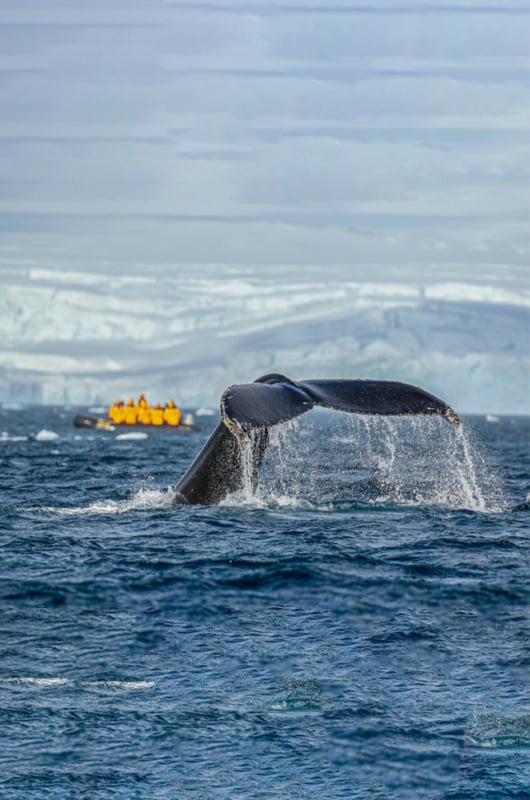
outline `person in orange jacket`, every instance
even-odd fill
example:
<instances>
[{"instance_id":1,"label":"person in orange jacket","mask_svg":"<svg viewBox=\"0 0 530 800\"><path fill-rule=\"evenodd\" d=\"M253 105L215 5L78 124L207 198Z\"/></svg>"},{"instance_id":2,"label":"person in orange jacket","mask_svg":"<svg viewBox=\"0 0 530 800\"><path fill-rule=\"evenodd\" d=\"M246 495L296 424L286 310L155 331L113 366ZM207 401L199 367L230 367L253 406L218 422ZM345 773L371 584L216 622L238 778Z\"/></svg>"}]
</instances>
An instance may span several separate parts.
<instances>
[{"instance_id":1,"label":"person in orange jacket","mask_svg":"<svg viewBox=\"0 0 530 800\"><path fill-rule=\"evenodd\" d=\"M125 417L124 422L128 425L135 425L137 422L137 412L132 398L128 398L125 410Z\"/></svg>"},{"instance_id":2,"label":"person in orange jacket","mask_svg":"<svg viewBox=\"0 0 530 800\"><path fill-rule=\"evenodd\" d=\"M169 400L164 411L164 420L168 425L173 426L178 426L180 422L181 418L181 412L179 408L175 405L173 400Z\"/></svg>"},{"instance_id":3,"label":"person in orange jacket","mask_svg":"<svg viewBox=\"0 0 530 800\"><path fill-rule=\"evenodd\" d=\"M149 403L146 399L145 394L141 393L138 398L136 402L135 407L138 415L140 410L144 405L144 404L148 407L149 407Z\"/></svg>"},{"instance_id":4,"label":"person in orange jacket","mask_svg":"<svg viewBox=\"0 0 530 800\"><path fill-rule=\"evenodd\" d=\"M158 403L153 407L151 409L151 424L157 426L162 426L164 423L164 410L160 403Z\"/></svg>"},{"instance_id":5,"label":"person in orange jacket","mask_svg":"<svg viewBox=\"0 0 530 800\"><path fill-rule=\"evenodd\" d=\"M137 414L137 418L139 423L146 425L150 425L152 422L151 414L151 410L147 402L144 397L140 402Z\"/></svg>"},{"instance_id":6,"label":"person in orange jacket","mask_svg":"<svg viewBox=\"0 0 530 800\"><path fill-rule=\"evenodd\" d=\"M125 423L125 410L126 408L122 401L120 401L119 405L117 405L113 412L112 421L114 425L120 425Z\"/></svg>"},{"instance_id":7,"label":"person in orange jacket","mask_svg":"<svg viewBox=\"0 0 530 800\"><path fill-rule=\"evenodd\" d=\"M113 422L117 424L115 418L118 413L120 413L123 408L123 403L120 399L116 399L113 404L109 407L108 414L109 419Z\"/></svg>"}]
</instances>

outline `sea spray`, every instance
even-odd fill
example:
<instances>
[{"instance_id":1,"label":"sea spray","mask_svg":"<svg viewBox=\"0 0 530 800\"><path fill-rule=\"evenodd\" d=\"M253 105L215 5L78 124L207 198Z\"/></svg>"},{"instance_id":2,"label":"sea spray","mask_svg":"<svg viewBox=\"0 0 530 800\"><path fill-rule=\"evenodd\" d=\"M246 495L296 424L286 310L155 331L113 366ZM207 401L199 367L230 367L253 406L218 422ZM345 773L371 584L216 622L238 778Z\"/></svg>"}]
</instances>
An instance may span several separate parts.
<instances>
[{"instance_id":1,"label":"sea spray","mask_svg":"<svg viewBox=\"0 0 530 800\"><path fill-rule=\"evenodd\" d=\"M506 505L503 494L492 468L466 425L452 426L437 417L360 417L352 415L349 419L351 447L355 448L354 457L370 471L372 478L370 486L374 494L372 500L418 505L432 505L486 512L503 510Z\"/></svg>"},{"instance_id":2,"label":"sea spray","mask_svg":"<svg viewBox=\"0 0 530 800\"><path fill-rule=\"evenodd\" d=\"M239 457L241 466L242 478L242 488L237 494L238 498L238 502L244 505L248 504L252 504L256 489L254 467L254 453L257 446L257 438L259 434L257 431L251 431L247 441L239 441Z\"/></svg>"},{"instance_id":3,"label":"sea spray","mask_svg":"<svg viewBox=\"0 0 530 800\"><path fill-rule=\"evenodd\" d=\"M298 427L298 420L292 420L273 427L268 432L267 453L263 469L267 477L262 476L258 483L254 460L259 444L260 431L251 431L246 441L239 441L239 457L241 468L242 485L240 490L232 494L222 501L222 505L233 506L263 506L273 503L283 503L288 497L290 502L298 502L302 472L299 457L299 449L296 444L296 435L291 435ZM272 465L272 469L266 465Z\"/></svg>"},{"instance_id":4,"label":"sea spray","mask_svg":"<svg viewBox=\"0 0 530 800\"><path fill-rule=\"evenodd\" d=\"M250 444L242 457L248 476L243 493L237 497L238 502L265 504L283 502L288 497L294 502L322 502L346 500L355 503L432 506L487 512L504 511L506 504L502 490L492 468L472 434L465 425L453 426L438 417L386 417L371 415L343 415L332 412L318 412L302 420L298 419L272 428L258 492L252 493L251 480ZM326 437L316 436L316 427L326 429Z\"/></svg>"},{"instance_id":5,"label":"sea spray","mask_svg":"<svg viewBox=\"0 0 530 800\"><path fill-rule=\"evenodd\" d=\"M302 482L304 475L303 465L307 457L307 442L303 442L300 448L300 426L299 419L294 419L272 428L269 435L269 449L268 456L274 465L275 493L277 497L292 495L299 497L302 490Z\"/></svg>"},{"instance_id":6,"label":"sea spray","mask_svg":"<svg viewBox=\"0 0 530 800\"><path fill-rule=\"evenodd\" d=\"M132 490L127 498L118 500L110 499L103 499L91 502L86 505L69 507L55 507L45 506L34 510L41 512L57 514L62 516L105 515L123 514L131 511L160 509L173 507L175 498L175 487L169 487L164 491L145 484Z\"/></svg>"}]
</instances>

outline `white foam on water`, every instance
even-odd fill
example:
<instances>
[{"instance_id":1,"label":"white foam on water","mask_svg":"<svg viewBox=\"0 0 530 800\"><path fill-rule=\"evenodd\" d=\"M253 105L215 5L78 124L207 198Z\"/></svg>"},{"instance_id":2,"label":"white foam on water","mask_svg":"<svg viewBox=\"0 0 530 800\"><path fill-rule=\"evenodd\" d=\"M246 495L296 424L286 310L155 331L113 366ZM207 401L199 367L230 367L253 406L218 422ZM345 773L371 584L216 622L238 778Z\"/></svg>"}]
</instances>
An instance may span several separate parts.
<instances>
[{"instance_id":1,"label":"white foam on water","mask_svg":"<svg viewBox=\"0 0 530 800\"><path fill-rule=\"evenodd\" d=\"M56 677L51 678L22 677L19 676L15 677L8 677L0 678L0 685L4 684L25 686L40 687L44 688L62 685L69 683L68 679Z\"/></svg>"},{"instance_id":2,"label":"white foam on water","mask_svg":"<svg viewBox=\"0 0 530 800\"><path fill-rule=\"evenodd\" d=\"M530 748L530 715L503 716L493 713L487 714L476 714L466 730L465 740L468 745L484 748Z\"/></svg>"},{"instance_id":3,"label":"white foam on water","mask_svg":"<svg viewBox=\"0 0 530 800\"><path fill-rule=\"evenodd\" d=\"M278 694L269 707L270 711L285 712L309 712L321 709L322 701L322 691L318 682L314 680L300 679L288 679L279 688Z\"/></svg>"},{"instance_id":4,"label":"white foam on water","mask_svg":"<svg viewBox=\"0 0 530 800\"><path fill-rule=\"evenodd\" d=\"M87 688L134 691L154 688L155 684L153 681L142 681L136 680L132 681L108 680L97 680L99 681L84 682L80 685Z\"/></svg>"},{"instance_id":5,"label":"white foam on water","mask_svg":"<svg viewBox=\"0 0 530 800\"><path fill-rule=\"evenodd\" d=\"M127 499L117 501L108 499L94 502L84 506L66 508L56 507L46 507L35 509L41 512L53 513L65 516L90 515L111 515L125 513L136 510L147 510L168 508L173 506L176 493L174 487L168 487L166 491L147 487L142 487L137 490Z\"/></svg>"},{"instance_id":6,"label":"white foam on water","mask_svg":"<svg viewBox=\"0 0 530 800\"><path fill-rule=\"evenodd\" d=\"M121 434L116 435L115 439L118 441L129 440L131 441L136 440L144 440L148 438L148 434L145 432L132 432Z\"/></svg>"},{"instance_id":7,"label":"white foam on water","mask_svg":"<svg viewBox=\"0 0 530 800\"><path fill-rule=\"evenodd\" d=\"M314 510L321 510L326 511L331 510L330 506L302 499L298 496L294 494L279 494L274 491L268 491L258 487L255 494L250 494L243 490L235 492L229 495L219 503L219 506L233 508L271 509L278 508L282 509L303 510L311 511Z\"/></svg>"},{"instance_id":8,"label":"white foam on water","mask_svg":"<svg viewBox=\"0 0 530 800\"><path fill-rule=\"evenodd\" d=\"M154 681L148 680L97 680L93 681L83 681L76 685L82 688L88 688L133 691L152 689L155 685ZM8 685L32 688L47 688L77 683L66 678L58 677L46 677L15 676L0 678L0 685Z\"/></svg>"},{"instance_id":9,"label":"white foam on water","mask_svg":"<svg viewBox=\"0 0 530 800\"><path fill-rule=\"evenodd\" d=\"M41 429L35 436L35 440L43 442L50 441L54 441L59 438L56 432L46 429Z\"/></svg>"},{"instance_id":10,"label":"white foam on water","mask_svg":"<svg viewBox=\"0 0 530 800\"><path fill-rule=\"evenodd\" d=\"M17 442L28 441L29 437L25 435L12 435L7 432L8 431L4 431L0 433L0 443L7 442Z\"/></svg>"}]
</instances>

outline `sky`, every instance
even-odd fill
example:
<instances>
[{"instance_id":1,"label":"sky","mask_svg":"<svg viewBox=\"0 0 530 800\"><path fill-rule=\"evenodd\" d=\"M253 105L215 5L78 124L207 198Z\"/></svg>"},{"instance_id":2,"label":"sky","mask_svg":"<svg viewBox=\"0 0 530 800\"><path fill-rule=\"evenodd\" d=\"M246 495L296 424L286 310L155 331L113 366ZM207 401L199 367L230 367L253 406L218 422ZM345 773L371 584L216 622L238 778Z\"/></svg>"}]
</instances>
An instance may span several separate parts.
<instances>
[{"instance_id":1,"label":"sky","mask_svg":"<svg viewBox=\"0 0 530 800\"><path fill-rule=\"evenodd\" d=\"M279 296L289 283L309 279L427 287L438 284L474 286L498 292L493 304L505 307L507 291L517 315L524 313L515 338L528 333L529 283L530 92L529 67L530 8L525 0L352 2L348 0L212 0L208 2L116 0L0 1L0 285L7 289L17 275L18 298L4 307L7 357L0 359L0 394L7 395L13 373L27 374L30 343L15 319L36 269L45 269L63 287L65 273L101 275L102 279L146 277L187 281L201 274L215 277L211 284L240 275L275 283ZM86 352L96 339L113 347L113 334L104 327L76 344L68 328L55 334L48 356L60 340L71 357ZM50 379L34 317L27 329L39 343L30 373ZM529 380L530 356L520 345L513 371ZM136 301L149 304L139 283ZM24 338L25 360L20 358L20 343ZM297 370L295 356L285 366Z\"/></svg>"}]
</instances>

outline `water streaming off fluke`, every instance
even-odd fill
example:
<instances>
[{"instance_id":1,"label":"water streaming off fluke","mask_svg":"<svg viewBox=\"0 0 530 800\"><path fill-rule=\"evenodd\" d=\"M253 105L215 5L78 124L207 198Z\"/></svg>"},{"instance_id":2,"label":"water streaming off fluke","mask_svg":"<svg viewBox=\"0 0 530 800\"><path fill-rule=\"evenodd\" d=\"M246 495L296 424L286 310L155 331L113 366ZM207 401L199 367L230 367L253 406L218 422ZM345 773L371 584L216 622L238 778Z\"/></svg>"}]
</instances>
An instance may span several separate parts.
<instances>
[{"instance_id":1,"label":"water streaming off fluke","mask_svg":"<svg viewBox=\"0 0 530 800\"><path fill-rule=\"evenodd\" d=\"M287 497L293 504L309 502L318 506L324 503L339 501L361 503L415 506L434 506L485 512L505 511L506 502L494 469L465 425L451 426L438 417L384 417L368 415L343 415L332 412L317 412L311 415L274 426L269 433L269 441L257 490L253 486L252 463L252 441L240 444L240 456L243 467L243 489L226 500L229 505L285 504ZM324 426L327 436L316 436L316 428Z\"/></svg>"}]
</instances>

